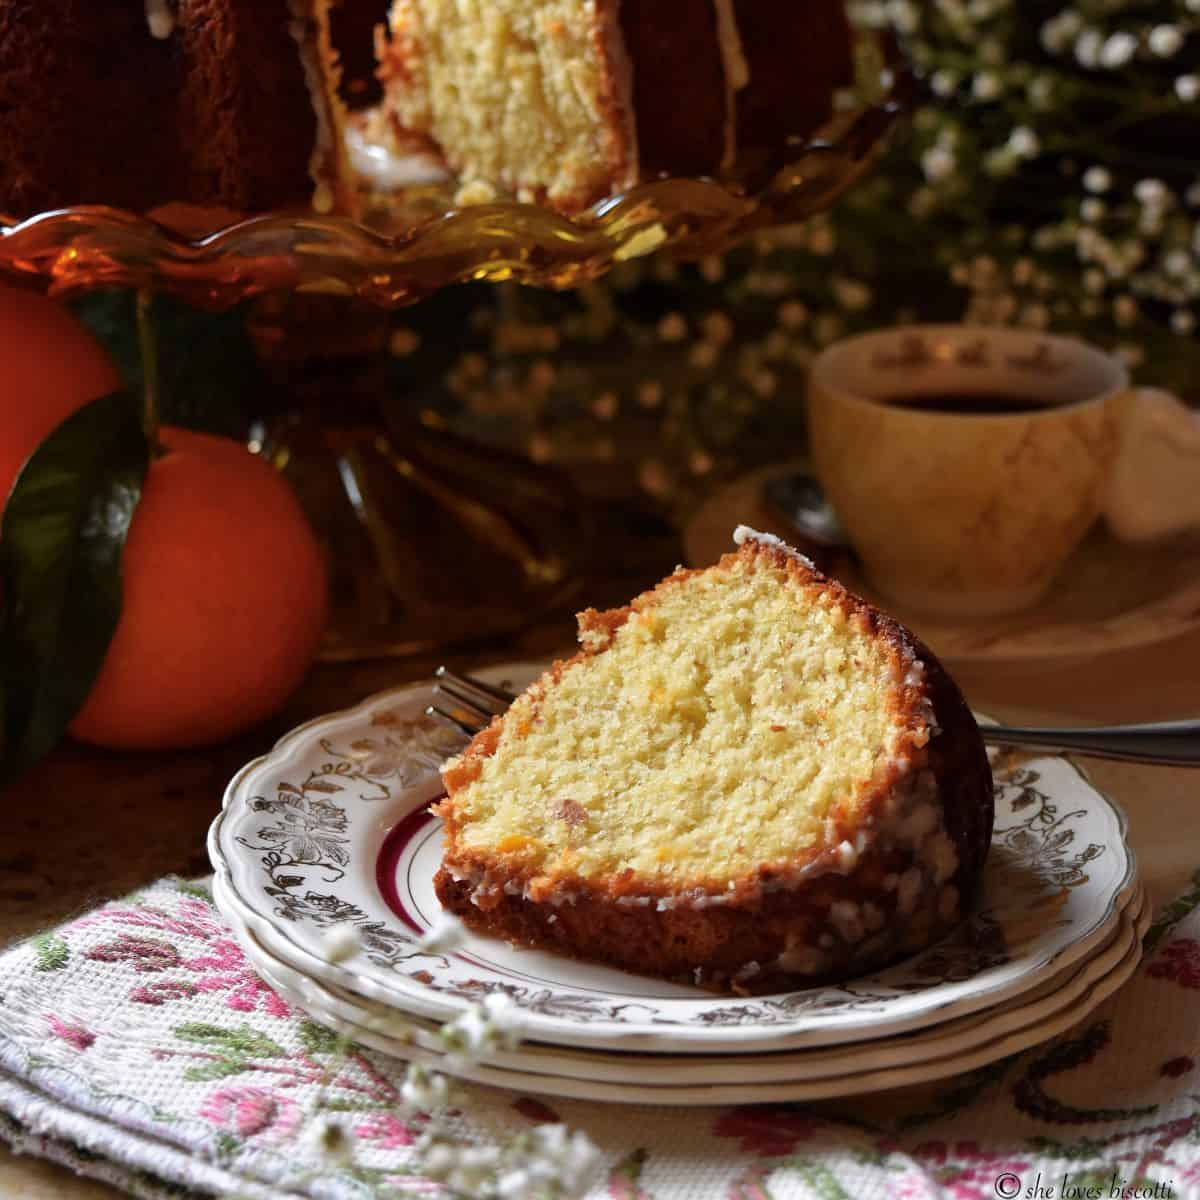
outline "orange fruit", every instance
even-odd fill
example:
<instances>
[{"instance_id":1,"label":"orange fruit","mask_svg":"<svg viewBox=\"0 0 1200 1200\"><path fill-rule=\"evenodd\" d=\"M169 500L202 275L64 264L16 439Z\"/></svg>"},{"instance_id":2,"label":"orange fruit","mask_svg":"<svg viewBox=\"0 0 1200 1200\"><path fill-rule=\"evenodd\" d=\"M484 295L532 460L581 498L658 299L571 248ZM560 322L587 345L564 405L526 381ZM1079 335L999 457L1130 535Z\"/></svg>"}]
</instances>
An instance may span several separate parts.
<instances>
[{"instance_id":1,"label":"orange fruit","mask_svg":"<svg viewBox=\"0 0 1200 1200\"><path fill-rule=\"evenodd\" d=\"M105 350L65 306L35 292L0 286L0 510L5 504L13 483L30 454L63 420L82 405L120 388L123 380Z\"/></svg>"},{"instance_id":2,"label":"orange fruit","mask_svg":"<svg viewBox=\"0 0 1200 1200\"><path fill-rule=\"evenodd\" d=\"M315 654L327 613L327 582L322 554L294 495L274 467L231 440L164 426L159 436L166 453L151 462L140 503L131 524L122 561L124 609L93 690L68 729L77 739L122 750L179 748L217 743L272 715L301 681Z\"/></svg>"}]
</instances>

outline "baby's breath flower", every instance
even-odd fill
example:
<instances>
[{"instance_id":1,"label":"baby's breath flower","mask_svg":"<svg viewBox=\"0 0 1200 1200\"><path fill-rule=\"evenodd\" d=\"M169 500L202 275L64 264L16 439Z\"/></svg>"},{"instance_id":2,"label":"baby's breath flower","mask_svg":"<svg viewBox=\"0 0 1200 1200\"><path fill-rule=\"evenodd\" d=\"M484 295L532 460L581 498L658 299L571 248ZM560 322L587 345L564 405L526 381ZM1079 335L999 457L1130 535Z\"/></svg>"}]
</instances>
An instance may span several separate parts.
<instances>
[{"instance_id":1,"label":"baby's breath flower","mask_svg":"<svg viewBox=\"0 0 1200 1200\"><path fill-rule=\"evenodd\" d=\"M887 7L888 16L891 22L898 31L903 34L914 34L920 26L920 12L916 4L909 0L889 0Z\"/></svg>"},{"instance_id":2,"label":"baby's breath flower","mask_svg":"<svg viewBox=\"0 0 1200 1200\"><path fill-rule=\"evenodd\" d=\"M1170 324L1173 332L1182 336L1191 334L1196 329L1196 320L1193 313L1185 309L1178 309L1171 315Z\"/></svg>"},{"instance_id":3,"label":"baby's breath flower","mask_svg":"<svg viewBox=\"0 0 1200 1200\"><path fill-rule=\"evenodd\" d=\"M1180 248L1167 252L1163 259L1163 269L1167 274L1177 278L1182 278L1187 276L1192 266L1192 256Z\"/></svg>"},{"instance_id":4,"label":"baby's breath flower","mask_svg":"<svg viewBox=\"0 0 1200 1200\"><path fill-rule=\"evenodd\" d=\"M1079 64L1089 69L1094 69L1100 66L1103 52L1105 39L1099 31L1092 29L1086 29L1074 41L1074 51L1075 57Z\"/></svg>"},{"instance_id":5,"label":"baby's breath flower","mask_svg":"<svg viewBox=\"0 0 1200 1200\"><path fill-rule=\"evenodd\" d=\"M1137 199L1145 208L1161 208L1166 206L1170 199L1170 192L1162 180L1154 178L1144 178L1135 185L1134 194Z\"/></svg>"},{"instance_id":6,"label":"baby's breath flower","mask_svg":"<svg viewBox=\"0 0 1200 1200\"><path fill-rule=\"evenodd\" d=\"M1010 133L1007 146L1014 154L1022 158L1031 158L1037 155L1040 147L1038 138L1034 131L1027 126L1019 126Z\"/></svg>"},{"instance_id":7,"label":"baby's breath flower","mask_svg":"<svg viewBox=\"0 0 1200 1200\"><path fill-rule=\"evenodd\" d=\"M476 1061L498 1050L511 1050L519 1040L516 1018L516 1006L506 994L497 992L488 995L481 1004L474 1005L440 1030L440 1038L447 1051L458 1059L467 1062Z\"/></svg>"},{"instance_id":8,"label":"baby's breath flower","mask_svg":"<svg viewBox=\"0 0 1200 1200\"><path fill-rule=\"evenodd\" d=\"M1073 9L1068 9L1043 23L1040 32L1040 40L1043 47L1048 53L1059 54L1066 50L1083 29L1083 18Z\"/></svg>"},{"instance_id":9,"label":"baby's breath flower","mask_svg":"<svg viewBox=\"0 0 1200 1200\"><path fill-rule=\"evenodd\" d=\"M327 961L332 964L338 964L344 962L355 955L361 947L361 939L357 927L349 925L331 927L322 935L322 947Z\"/></svg>"},{"instance_id":10,"label":"baby's breath flower","mask_svg":"<svg viewBox=\"0 0 1200 1200\"><path fill-rule=\"evenodd\" d=\"M1185 40L1183 31L1176 25L1160 25L1151 30L1148 39L1149 48L1155 55L1165 58L1172 57L1182 49Z\"/></svg>"},{"instance_id":11,"label":"baby's breath flower","mask_svg":"<svg viewBox=\"0 0 1200 1200\"><path fill-rule=\"evenodd\" d=\"M1041 110L1048 110L1053 106L1055 90L1054 79L1048 75L1035 75L1027 86L1026 93L1030 104L1035 108Z\"/></svg>"},{"instance_id":12,"label":"baby's breath flower","mask_svg":"<svg viewBox=\"0 0 1200 1200\"><path fill-rule=\"evenodd\" d=\"M1132 59L1138 47L1138 38L1132 34L1127 32L1120 32L1112 35L1105 40L1099 52L1099 64L1108 69L1115 69L1125 65Z\"/></svg>"},{"instance_id":13,"label":"baby's breath flower","mask_svg":"<svg viewBox=\"0 0 1200 1200\"><path fill-rule=\"evenodd\" d=\"M341 1167L352 1165L354 1154L354 1133L330 1117L318 1116L308 1124L302 1136L302 1142L309 1155L320 1160L325 1164Z\"/></svg>"},{"instance_id":14,"label":"baby's breath flower","mask_svg":"<svg viewBox=\"0 0 1200 1200\"><path fill-rule=\"evenodd\" d=\"M427 1113L447 1107L450 1099L450 1087L445 1077L429 1071L422 1065L414 1063L408 1067L405 1079L401 1087L401 1098L403 1103L410 1111Z\"/></svg>"},{"instance_id":15,"label":"baby's breath flower","mask_svg":"<svg viewBox=\"0 0 1200 1200\"><path fill-rule=\"evenodd\" d=\"M936 95L945 98L951 96L957 88L959 80L957 75L950 71L942 69L935 72L930 80L930 87Z\"/></svg>"},{"instance_id":16,"label":"baby's breath flower","mask_svg":"<svg viewBox=\"0 0 1200 1200\"><path fill-rule=\"evenodd\" d=\"M953 173L955 165L955 158L952 152L940 145L935 145L922 155L922 166L926 176L931 182L937 182L947 177Z\"/></svg>"},{"instance_id":17,"label":"baby's breath flower","mask_svg":"<svg viewBox=\"0 0 1200 1200\"><path fill-rule=\"evenodd\" d=\"M1174 85L1175 93L1180 100L1186 103L1190 103L1200 99L1200 75L1192 74L1177 76Z\"/></svg>"},{"instance_id":18,"label":"baby's breath flower","mask_svg":"<svg viewBox=\"0 0 1200 1200\"><path fill-rule=\"evenodd\" d=\"M972 84L972 93L975 99L981 102L989 102L998 98L1003 93L1003 85L999 75L993 71L984 71L975 75Z\"/></svg>"},{"instance_id":19,"label":"baby's breath flower","mask_svg":"<svg viewBox=\"0 0 1200 1200\"><path fill-rule=\"evenodd\" d=\"M466 931L465 927L459 919L443 909L435 919L434 924L420 937L418 944L423 951L429 954L437 955L449 953L461 946L465 939Z\"/></svg>"},{"instance_id":20,"label":"baby's breath flower","mask_svg":"<svg viewBox=\"0 0 1200 1200\"><path fill-rule=\"evenodd\" d=\"M1083 180L1084 187L1092 193L1101 194L1108 191L1113 182L1111 174L1107 169L1101 166L1092 166L1084 173Z\"/></svg>"}]
</instances>

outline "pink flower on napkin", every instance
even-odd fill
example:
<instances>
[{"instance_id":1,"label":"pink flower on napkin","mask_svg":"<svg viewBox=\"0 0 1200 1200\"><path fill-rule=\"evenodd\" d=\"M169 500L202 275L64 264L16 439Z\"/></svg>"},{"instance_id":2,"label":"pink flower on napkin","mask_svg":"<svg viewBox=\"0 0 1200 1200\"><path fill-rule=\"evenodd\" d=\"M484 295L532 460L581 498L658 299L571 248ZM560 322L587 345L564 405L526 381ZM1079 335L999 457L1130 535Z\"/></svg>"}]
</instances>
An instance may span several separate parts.
<instances>
[{"instance_id":1,"label":"pink flower on napkin","mask_svg":"<svg viewBox=\"0 0 1200 1200\"><path fill-rule=\"evenodd\" d=\"M1148 968L1146 973L1149 977L1168 979L1190 989L1200 989L1200 943L1194 938L1185 937L1172 940L1164 947Z\"/></svg>"},{"instance_id":2,"label":"pink flower on napkin","mask_svg":"<svg viewBox=\"0 0 1200 1200\"><path fill-rule=\"evenodd\" d=\"M393 1114L385 1112L370 1114L367 1119L354 1127L354 1133L361 1140L372 1143L377 1149L396 1149L411 1145L414 1141L416 1136L412 1127Z\"/></svg>"},{"instance_id":3,"label":"pink flower on napkin","mask_svg":"<svg viewBox=\"0 0 1200 1200\"><path fill-rule=\"evenodd\" d=\"M85 955L88 960L112 963L128 963L138 973L152 973L177 967L180 962L179 953L173 945L161 939L123 933L114 941L97 945L88 950Z\"/></svg>"},{"instance_id":4,"label":"pink flower on napkin","mask_svg":"<svg viewBox=\"0 0 1200 1200\"><path fill-rule=\"evenodd\" d=\"M956 1200L994 1200L996 1195L995 1184L999 1175L1012 1175L1020 1179L1030 1165L1027 1161L1009 1157L1009 1152L984 1150L977 1142L965 1140L949 1144L943 1141L923 1142L912 1149L912 1157L925 1165L934 1166L933 1176L946 1194Z\"/></svg>"},{"instance_id":5,"label":"pink flower on napkin","mask_svg":"<svg viewBox=\"0 0 1200 1200\"><path fill-rule=\"evenodd\" d=\"M294 1132L300 1121L300 1109L296 1102L274 1090L252 1085L234 1085L220 1088L209 1095L199 1110L199 1115L242 1138L260 1137L271 1132L273 1141L280 1140Z\"/></svg>"},{"instance_id":6,"label":"pink flower on napkin","mask_svg":"<svg viewBox=\"0 0 1200 1200\"><path fill-rule=\"evenodd\" d=\"M66 1021L51 1013L46 1013L46 1019L52 1033L81 1052L86 1050L96 1041L96 1035L78 1022Z\"/></svg>"},{"instance_id":7,"label":"pink flower on napkin","mask_svg":"<svg viewBox=\"0 0 1200 1200\"><path fill-rule=\"evenodd\" d=\"M733 1109L721 1116L712 1129L714 1136L739 1140L741 1151L772 1157L790 1154L800 1142L808 1140L825 1123L802 1109L788 1106L765 1107L754 1106Z\"/></svg>"}]
</instances>

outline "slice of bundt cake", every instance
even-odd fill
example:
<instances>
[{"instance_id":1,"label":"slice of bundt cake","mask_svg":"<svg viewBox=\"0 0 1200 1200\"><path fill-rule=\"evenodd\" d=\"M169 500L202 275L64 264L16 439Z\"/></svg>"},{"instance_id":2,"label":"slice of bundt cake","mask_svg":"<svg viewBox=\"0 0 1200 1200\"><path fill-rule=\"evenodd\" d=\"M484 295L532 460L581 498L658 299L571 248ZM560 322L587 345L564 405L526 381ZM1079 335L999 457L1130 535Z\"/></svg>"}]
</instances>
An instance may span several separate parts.
<instances>
[{"instance_id":1,"label":"slice of bundt cake","mask_svg":"<svg viewBox=\"0 0 1200 1200\"><path fill-rule=\"evenodd\" d=\"M851 37L841 0L393 0L389 38L380 45L385 107L405 137L422 136L436 146L463 182L493 185L570 213L657 173L698 176L730 165L746 147L780 145L786 137L808 135L831 116L834 92L852 80Z\"/></svg>"},{"instance_id":2,"label":"slice of bundt cake","mask_svg":"<svg viewBox=\"0 0 1200 1200\"><path fill-rule=\"evenodd\" d=\"M992 778L978 729L957 688L932 654L903 627L851 594L776 539L740 528L738 549L707 570L679 570L621 610L580 615L581 652L551 669L442 770L448 796L434 809L445 822L445 853L435 884L441 903L477 931L651 974L752 990L857 974L925 946L962 918L980 875L992 826Z\"/></svg>"}]
</instances>

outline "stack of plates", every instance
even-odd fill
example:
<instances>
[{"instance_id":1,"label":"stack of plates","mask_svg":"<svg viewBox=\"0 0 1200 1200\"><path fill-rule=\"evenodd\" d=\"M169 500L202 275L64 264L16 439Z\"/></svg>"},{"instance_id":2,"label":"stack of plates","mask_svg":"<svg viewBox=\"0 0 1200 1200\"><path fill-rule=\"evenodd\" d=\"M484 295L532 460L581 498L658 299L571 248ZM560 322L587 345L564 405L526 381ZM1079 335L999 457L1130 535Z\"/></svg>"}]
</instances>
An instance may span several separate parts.
<instances>
[{"instance_id":1,"label":"stack of plates","mask_svg":"<svg viewBox=\"0 0 1200 1200\"><path fill-rule=\"evenodd\" d=\"M970 1070L1050 1038L1076 1023L1132 975L1149 918L1121 814L1067 758L1031 757L998 769L994 845L974 915L949 938L907 962L844 984L749 998L723 996L470 936L460 949L446 956L425 952L417 941L440 917L431 881L440 860L440 829L426 809L439 792L437 765L457 744L442 727L422 717L432 690L423 685L384 694L296 730L234 777L210 834L216 901L254 965L281 996L359 1043L471 1079L527 1092L622 1102L703 1105L829 1098L925 1082ZM473 1065L446 1056L437 1029L494 991L515 1000L523 1044ZM506 673L519 686L533 668Z\"/></svg>"}]
</instances>

